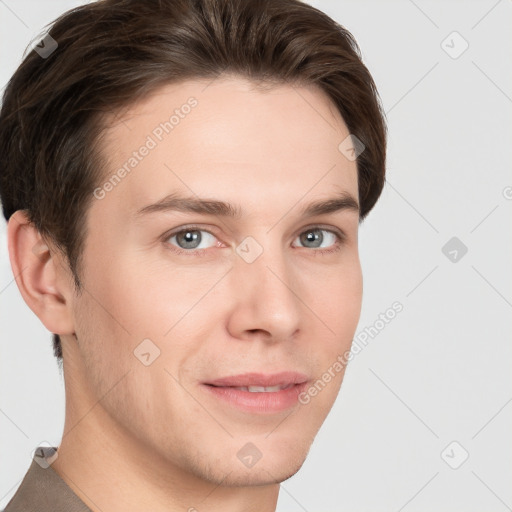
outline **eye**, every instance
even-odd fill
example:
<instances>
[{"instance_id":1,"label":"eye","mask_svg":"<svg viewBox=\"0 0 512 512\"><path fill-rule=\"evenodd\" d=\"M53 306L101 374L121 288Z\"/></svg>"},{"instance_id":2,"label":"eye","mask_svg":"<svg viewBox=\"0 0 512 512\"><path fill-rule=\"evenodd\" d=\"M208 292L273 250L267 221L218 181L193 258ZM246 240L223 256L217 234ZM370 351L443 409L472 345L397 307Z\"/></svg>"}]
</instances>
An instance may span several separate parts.
<instances>
[{"instance_id":1,"label":"eye","mask_svg":"<svg viewBox=\"0 0 512 512\"><path fill-rule=\"evenodd\" d=\"M180 255L185 255L204 256L208 253L207 249L213 247L224 247L222 243L210 232L197 226L188 226L177 231L165 234L163 240L169 249ZM329 229L315 226L302 232L296 239L300 241L300 245L307 249L313 249L315 253L324 254L340 250L345 239L344 233Z\"/></svg>"},{"instance_id":2,"label":"eye","mask_svg":"<svg viewBox=\"0 0 512 512\"><path fill-rule=\"evenodd\" d=\"M183 229L169 236L167 239L171 244L176 245L180 249L184 250L205 249L215 245L216 239L211 233L205 230L190 227L190 228Z\"/></svg>"},{"instance_id":3,"label":"eye","mask_svg":"<svg viewBox=\"0 0 512 512\"><path fill-rule=\"evenodd\" d=\"M338 248L343 238L341 235L331 230L325 229L319 227L315 227L307 230L297 237L302 245L307 248L318 249L323 249L334 250Z\"/></svg>"}]
</instances>

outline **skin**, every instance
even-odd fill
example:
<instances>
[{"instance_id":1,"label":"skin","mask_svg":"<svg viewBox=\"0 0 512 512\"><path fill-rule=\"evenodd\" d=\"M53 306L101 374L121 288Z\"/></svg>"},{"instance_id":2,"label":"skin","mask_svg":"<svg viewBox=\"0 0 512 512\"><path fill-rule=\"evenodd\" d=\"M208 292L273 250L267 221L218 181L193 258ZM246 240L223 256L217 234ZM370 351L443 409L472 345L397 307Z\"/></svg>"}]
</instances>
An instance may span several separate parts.
<instances>
[{"instance_id":1,"label":"skin","mask_svg":"<svg viewBox=\"0 0 512 512\"><path fill-rule=\"evenodd\" d=\"M350 346L361 313L362 277L358 251L359 213L349 209L302 219L300 207L343 191L358 199L357 166L337 149L350 132L328 97L318 88L281 85L262 91L242 77L225 76L211 83L192 81L165 86L111 120L102 142L112 175L169 114L193 96L199 103L103 200L94 199L87 213L87 232L81 278L85 291L77 295L64 257L29 224L22 211L16 212L7 225L11 263L23 298L50 332L59 333L63 343L66 410L64 434L52 467L93 511L177 510L274 511L281 482L299 471L313 440L336 399L343 376L341 371L309 402L272 415L244 412L204 392L203 381L248 372L274 373L285 370L301 371L314 383ZM172 192L223 200L241 207L241 218L170 211L137 216L134 212ZM178 238L161 238L170 230L196 223L201 228L203 255L180 253L171 250L180 248ZM346 233L336 252L320 252L336 247L336 238L324 231L323 247L315 248L298 236L314 227ZM253 263L247 263L235 250L246 236L252 236L264 251ZM147 367L133 353L143 339L151 339L161 354ZM242 464L236 453L250 441L263 456L251 469Z\"/></svg>"}]
</instances>

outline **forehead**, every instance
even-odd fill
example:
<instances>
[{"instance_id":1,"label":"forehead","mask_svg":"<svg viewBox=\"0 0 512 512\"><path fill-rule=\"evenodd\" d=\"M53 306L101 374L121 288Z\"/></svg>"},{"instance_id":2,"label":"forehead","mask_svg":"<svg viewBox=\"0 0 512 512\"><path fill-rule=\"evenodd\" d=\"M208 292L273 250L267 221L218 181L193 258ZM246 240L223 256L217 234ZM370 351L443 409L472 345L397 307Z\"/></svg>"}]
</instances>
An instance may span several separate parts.
<instances>
[{"instance_id":1,"label":"forehead","mask_svg":"<svg viewBox=\"0 0 512 512\"><path fill-rule=\"evenodd\" d=\"M248 80L236 77L225 77L212 81L190 81L164 86L147 98L133 105L112 119L102 139L102 152L108 163L108 170L103 183L111 182L101 208L122 208L127 216L144 205L174 191L180 191L192 195L215 197L267 211L270 206L283 208L283 198L295 201L308 194L310 199L334 191L348 191L357 198L357 174L356 163L347 159L337 147L349 134L346 125L335 107L324 92L315 86L300 87L287 84L275 85L261 89Z\"/></svg>"}]
</instances>

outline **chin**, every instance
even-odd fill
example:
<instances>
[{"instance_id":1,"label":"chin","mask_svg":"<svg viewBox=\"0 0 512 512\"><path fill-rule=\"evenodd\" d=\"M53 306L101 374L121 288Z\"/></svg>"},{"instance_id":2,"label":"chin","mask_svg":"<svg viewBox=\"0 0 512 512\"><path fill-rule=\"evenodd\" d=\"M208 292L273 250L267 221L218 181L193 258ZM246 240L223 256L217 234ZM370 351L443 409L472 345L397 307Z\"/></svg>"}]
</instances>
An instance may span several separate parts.
<instances>
[{"instance_id":1,"label":"chin","mask_svg":"<svg viewBox=\"0 0 512 512\"><path fill-rule=\"evenodd\" d=\"M195 474L212 483L226 487L264 486L278 484L287 480L297 473L305 462L309 450L309 446L291 450L281 445L281 449L277 448L275 452L263 453L260 459L251 467L246 467L235 454L231 458L227 457L220 459L205 461L196 460L195 468L192 469Z\"/></svg>"},{"instance_id":2,"label":"chin","mask_svg":"<svg viewBox=\"0 0 512 512\"><path fill-rule=\"evenodd\" d=\"M277 467L275 466L268 468L261 461L256 465L261 467L254 467L250 469L245 469L241 470L237 468L233 469L228 475L220 479L217 483L227 487L236 487L263 486L279 484L287 480L296 474L302 466L306 458L297 464L288 464L285 466Z\"/></svg>"}]
</instances>

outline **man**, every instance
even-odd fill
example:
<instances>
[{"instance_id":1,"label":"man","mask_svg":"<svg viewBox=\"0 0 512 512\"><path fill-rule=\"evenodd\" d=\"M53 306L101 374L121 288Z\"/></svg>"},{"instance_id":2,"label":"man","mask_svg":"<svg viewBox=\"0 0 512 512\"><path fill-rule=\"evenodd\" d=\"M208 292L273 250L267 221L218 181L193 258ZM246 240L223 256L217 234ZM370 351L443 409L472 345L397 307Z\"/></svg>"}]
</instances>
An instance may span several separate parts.
<instances>
[{"instance_id":1,"label":"man","mask_svg":"<svg viewBox=\"0 0 512 512\"><path fill-rule=\"evenodd\" d=\"M66 421L60 446L37 448L31 468L5 511L31 510L274 511L281 482L299 471L314 438L336 399L347 363L339 358L349 350L361 310L362 278L358 252L358 227L380 196L385 175L385 125L374 83L350 34L323 13L297 0L207 0L125 1L105 0L80 7L61 16L17 70L6 90L0 118L1 196L13 272L24 300L54 337L54 353L63 363L66 394Z\"/></svg>"}]
</instances>

